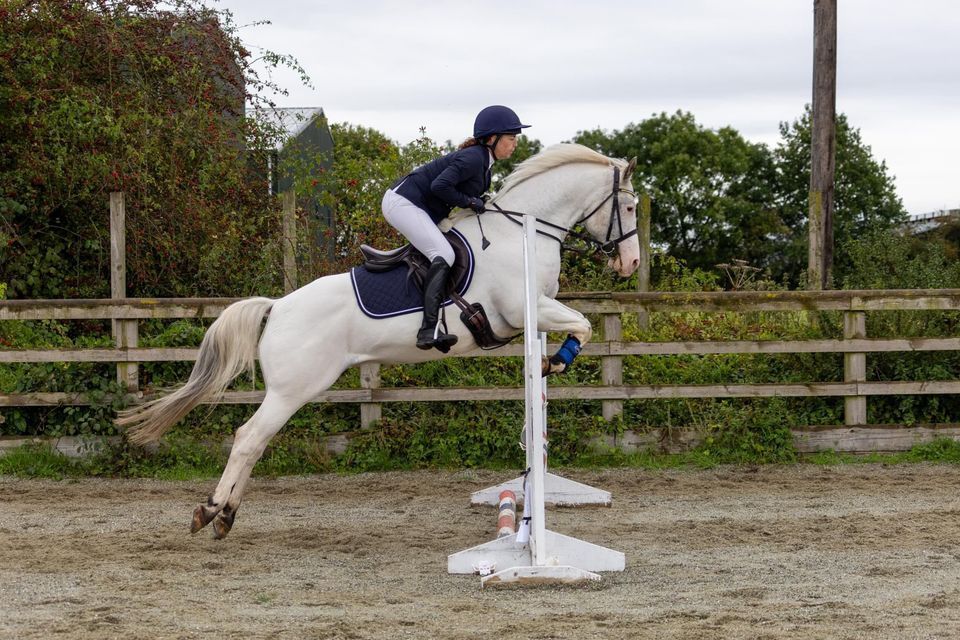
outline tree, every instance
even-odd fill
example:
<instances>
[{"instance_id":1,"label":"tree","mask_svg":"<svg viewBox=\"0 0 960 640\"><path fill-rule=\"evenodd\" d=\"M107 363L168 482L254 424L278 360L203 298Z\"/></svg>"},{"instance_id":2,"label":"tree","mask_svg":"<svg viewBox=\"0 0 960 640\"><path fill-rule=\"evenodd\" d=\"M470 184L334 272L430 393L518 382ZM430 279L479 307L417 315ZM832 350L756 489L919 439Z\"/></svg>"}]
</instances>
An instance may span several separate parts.
<instances>
[{"instance_id":1,"label":"tree","mask_svg":"<svg viewBox=\"0 0 960 640\"><path fill-rule=\"evenodd\" d=\"M798 121L780 124L781 139L775 149L746 141L729 126L714 131L699 127L690 113L661 114L609 134L599 130L578 133L574 140L609 155L639 158L633 186L652 195L651 230L652 242L692 267L711 271L716 265L740 259L765 270L769 278L796 286L807 266L807 225L810 176L810 106ZM876 160L842 113L837 118L837 158L834 208L835 278L842 282L851 264L845 245L872 229L889 229L903 222L906 214L884 162Z\"/></svg>"},{"instance_id":2,"label":"tree","mask_svg":"<svg viewBox=\"0 0 960 640\"><path fill-rule=\"evenodd\" d=\"M245 102L262 103L277 87L258 78L251 56L237 37L228 13L211 10L199 0L10 0L0 5L0 195L0 281L8 282L10 297L99 297L109 294L109 233L107 195L111 190L127 193L128 289L131 295L234 295L258 291L281 282L269 249L278 234L278 220L264 185L249 174L248 149L272 148L271 131L243 114ZM288 58L267 52L263 62L298 67ZM245 269L223 268L243 263Z\"/></svg>"},{"instance_id":3,"label":"tree","mask_svg":"<svg viewBox=\"0 0 960 640\"><path fill-rule=\"evenodd\" d=\"M871 148L863 143L859 130L850 126L846 115L839 114L836 121L836 168L834 214L834 280L841 283L848 274L852 264L847 246L874 231L894 228L903 223L907 214L896 192L893 177L889 175L885 161L873 159ZM808 104L802 117L790 123L780 123L781 140L774 151L776 170L775 189L778 207L790 234L776 269L795 282L807 264L807 223L810 174L811 112Z\"/></svg>"},{"instance_id":4,"label":"tree","mask_svg":"<svg viewBox=\"0 0 960 640\"><path fill-rule=\"evenodd\" d=\"M332 209L336 222L336 249L334 262L319 265L316 276L344 271L360 262L359 244L365 243L384 249L402 245L406 242L381 216L381 202L384 193L392 183L418 166L440 154L438 146L422 132L419 138L402 147L377 130L345 123L331 125L331 133L334 143L333 161L329 170L317 174L309 181L311 195L317 198L319 203Z\"/></svg>"},{"instance_id":5,"label":"tree","mask_svg":"<svg viewBox=\"0 0 960 640\"><path fill-rule=\"evenodd\" d=\"M651 239L653 244L665 247L672 256L683 260L690 266L709 270L719 263L742 259L757 267L768 267L790 231L783 222L775 205L775 169L772 156L765 145L747 142L730 126L713 132L697 124L692 114L679 111L671 116L663 113L609 134L599 130L578 133L574 140L608 155L638 158L637 169L634 175L634 188L651 195Z\"/></svg>"}]
</instances>

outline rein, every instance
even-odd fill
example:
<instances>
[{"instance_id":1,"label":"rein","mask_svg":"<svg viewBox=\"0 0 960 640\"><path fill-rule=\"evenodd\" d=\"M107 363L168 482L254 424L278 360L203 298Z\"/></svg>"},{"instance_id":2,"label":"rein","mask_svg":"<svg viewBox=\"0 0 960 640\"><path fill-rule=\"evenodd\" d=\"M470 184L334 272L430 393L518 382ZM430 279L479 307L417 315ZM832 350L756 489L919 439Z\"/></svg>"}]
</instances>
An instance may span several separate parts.
<instances>
[{"instance_id":1,"label":"rein","mask_svg":"<svg viewBox=\"0 0 960 640\"><path fill-rule=\"evenodd\" d=\"M637 228L627 233L623 232L618 193L626 193L636 197L636 192L620 187L620 167L614 166L613 184L611 191L595 208L569 228L558 225L542 219L536 218L537 222L575 238L593 247L593 253L600 252L607 256L613 255L618 249L619 244L637 234ZM612 201L610 217L605 241L601 242L586 234L575 231L572 228L584 223L597 213L608 201ZM495 203L490 203L493 208L484 211L496 211L515 224L523 225L515 216L523 217L532 215L521 212L504 210ZM590 250L567 244L560 238L550 233L538 229L537 233L555 240L562 248L580 253L586 253ZM619 237L612 240L614 219L617 223ZM489 244L484 235L483 242L484 249ZM478 213L478 223L483 236L482 226Z\"/></svg>"}]
</instances>

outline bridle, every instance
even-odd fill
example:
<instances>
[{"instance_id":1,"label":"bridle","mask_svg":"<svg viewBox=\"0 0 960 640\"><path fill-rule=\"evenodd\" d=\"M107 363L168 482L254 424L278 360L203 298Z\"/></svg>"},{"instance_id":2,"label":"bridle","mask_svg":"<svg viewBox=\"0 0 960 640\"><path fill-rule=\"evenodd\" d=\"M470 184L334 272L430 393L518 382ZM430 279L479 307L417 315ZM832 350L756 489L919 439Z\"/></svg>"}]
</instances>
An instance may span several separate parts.
<instances>
[{"instance_id":1,"label":"bridle","mask_svg":"<svg viewBox=\"0 0 960 640\"><path fill-rule=\"evenodd\" d=\"M577 224L583 224L600 210L607 201L611 200L611 210L605 242L601 243L591 237L580 234L575 235L584 238L596 245L598 250L610 257L617 250L620 243L639 233L636 227L628 233L623 232L618 194L627 193L637 200L637 195L634 191L620 187L620 170L619 166L614 166L613 186L611 192L586 216L579 220ZM612 239L614 220L616 220L619 235L616 239Z\"/></svg>"},{"instance_id":2,"label":"bridle","mask_svg":"<svg viewBox=\"0 0 960 640\"><path fill-rule=\"evenodd\" d=\"M607 202L611 201L611 212L605 241L601 242L586 234L537 218L538 223L561 232L566 236L571 236L580 241L592 246L592 253L600 252L609 257L618 251L619 244L634 236L638 232L636 228L626 233L623 231L618 194L626 193L637 199L637 194L632 190L621 187L620 182L620 170L619 166L614 166L612 189L598 205L575 223L573 227L583 224L601 210ZM522 224L520 219L528 213L504 210L495 203L491 202L492 209L485 208L485 211L495 211L502 214L508 219L517 224ZM561 248L581 253L586 253L591 250L575 246L548 232L538 229L537 233L550 238L558 242ZM613 238L614 221L616 221L619 237ZM484 248L489 244L484 236Z\"/></svg>"}]
</instances>

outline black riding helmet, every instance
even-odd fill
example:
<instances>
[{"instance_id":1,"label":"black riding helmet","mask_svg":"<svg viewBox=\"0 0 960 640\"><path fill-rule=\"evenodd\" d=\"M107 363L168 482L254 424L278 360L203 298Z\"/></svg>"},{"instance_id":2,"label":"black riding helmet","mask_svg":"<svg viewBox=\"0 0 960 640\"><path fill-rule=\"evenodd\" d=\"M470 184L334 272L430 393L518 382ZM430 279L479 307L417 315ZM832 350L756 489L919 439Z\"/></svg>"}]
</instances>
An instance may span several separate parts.
<instances>
[{"instance_id":1,"label":"black riding helmet","mask_svg":"<svg viewBox=\"0 0 960 640\"><path fill-rule=\"evenodd\" d=\"M497 136L493 143L485 146L494 147L500 135L507 134L519 134L522 128L526 128L531 125L522 124L516 113L508 107L501 105L492 105L481 110L475 119L473 137L479 141L491 136Z\"/></svg>"}]
</instances>

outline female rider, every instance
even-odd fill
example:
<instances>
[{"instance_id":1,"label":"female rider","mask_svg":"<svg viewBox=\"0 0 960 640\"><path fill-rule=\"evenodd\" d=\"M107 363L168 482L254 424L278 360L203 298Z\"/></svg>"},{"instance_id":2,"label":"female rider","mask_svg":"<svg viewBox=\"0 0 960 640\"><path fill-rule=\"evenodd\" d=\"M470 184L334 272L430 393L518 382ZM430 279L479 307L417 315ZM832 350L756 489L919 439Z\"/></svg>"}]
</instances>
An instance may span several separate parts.
<instances>
[{"instance_id":1,"label":"female rider","mask_svg":"<svg viewBox=\"0 0 960 640\"><path fill-rule=\"evenodd\" d=\"M439 310L446 293L446 281L454 259L454 251L437 226L454 207L471 208L479 214L484 211L483 195L490 185L493 161L509 158L516 148L516 137L520 130L529 126L521 123L516 113L508 107L495 105L484 108L475 119L473 136L461 144L458 150L436 159L416 169L396 182L386 192L382 201L382 208L385 219L431 262L424 283L424 306L423 321L417 335L417 347L426 350L434 347L445 353L458 341L457 336L442 332Z\"/></svg>"}]
</instances>

